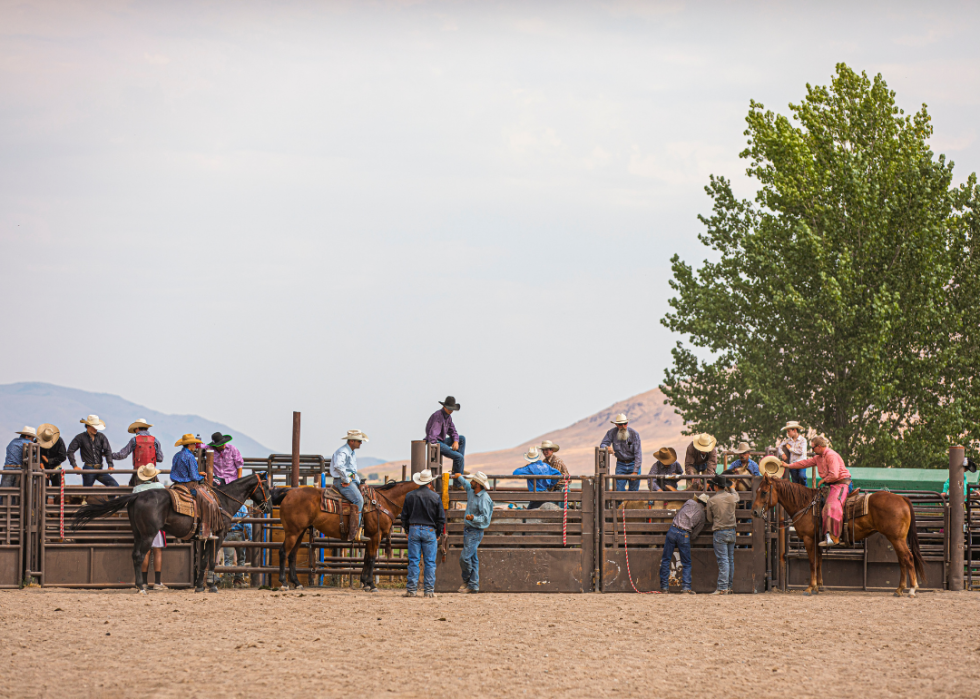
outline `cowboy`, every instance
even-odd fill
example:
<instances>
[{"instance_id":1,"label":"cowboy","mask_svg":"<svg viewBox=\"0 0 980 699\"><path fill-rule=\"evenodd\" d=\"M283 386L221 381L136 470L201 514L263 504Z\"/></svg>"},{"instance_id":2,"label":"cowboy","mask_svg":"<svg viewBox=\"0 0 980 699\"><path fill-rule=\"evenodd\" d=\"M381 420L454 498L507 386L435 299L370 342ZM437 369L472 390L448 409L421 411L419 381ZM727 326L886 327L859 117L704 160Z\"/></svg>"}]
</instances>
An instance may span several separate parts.
<instances>
[{"instance_id":1,"label":"cowboy","mask_svg":"<svg viewBox=\"0 0 980 699\"><path fill-rule=\"evenodd\" d=\"M459 593L479 593L479 569L478 548L483 538L485 530L490 525L493 509L493 502L488 493L489 481L484 473L478 472L470 476L458 475L454 478L461 483L467 494L467 504L464 518L463 547L460 557L460 565L463 584L458 590Z\"/></svg>"},{"instance_id":2,"label":"cowboy","mask_svg":"<svg viewBox=\"0 0 980 699\"><path fill-rule=\"evenodd\" d=\"M431 444L440 444L440 455L450 457L453 461L452 474L461 474L463 471L466 440L464 436L458 434L451 416L453 412L460 410L461 406L456 401L453 396L447 396L445 401L438 401L443 407L431 415L427 422L425 430L426 435L425 440Z\"/></svg>"},{"instance_id":3,"label":"cowboy","mask_svg":"<svg viewBox=\"0 0 980 699\"><path fill-rule=\"evenodd\" d=\"M843 523L843 506L849 490L851 476L840 455L829 446L829 442L824 436L814 436L810 442L815 456L785 465L786 469L803 469L816 466L819 479L815 487L830 486L822 512L823 528L826 534L826 539L818 544L822 547L838 546Z\"/></svg>"},{"instance_id":4,"label":"cowboy","mask_svg":"<svg viewBox=\"0 0 980 699\"><path fill-rule=\"evenodd\" d=\"M84 487L92 487L97 480L105 486L115 487L119 485L111 474L101 472L103 458L110 471L114 469L112 451L108 440L102 432L107 428L97 415L90 415L83 419L79 423L86 425L85 431L77 435L69 445L67 453L68 459L74 470L97 470L98 474L82 474L83 483ZM84 468L79 469L75 461L74 454L80 450Z\"/></svg>"},{"instance_id":5,"label":"cowboy","mask_svg":"<svg viewBox=\"0 0 980 699\"><path fill-rule=\"evenodd\" d=\"M661 560L660 573L660 592L668 592L670 564L675 547L679 552L682 566L682 593L695 594L691 588L692 576L691 542L696 539L705 525L705 507L708 502L708 495L701 493L686 502L676 514L667 533Z\"/></svg>"},{"instance_id":6,"label":"cowboy","mask_svg":"<svg viewBox=\"0 0 980 699\"><path fill-rule=\"evenodd\" d=\"M717 467L717 453L715 447L717 441L714 436L706 433L696 434L686 450L684 470L686 475L715 475ZM700 490L706 489L706 483L698 480L697 485Z\"/></svg>"},{"instance_id":7,"label":"cowboy","mask_svg":"<svg viewBox=\"0 0 980 699\"><path fill-rule=\"evenodd\" d=\"M539 447L540 452L544 458L542 459L544 463L559 471L563 479L568 479L570 475L568 470L562 459L557 456L560 446L550 440L544 440ZM561 488L559 483L557 487Z\"/></svg>"},{"instance_id":8,"label":"cowboy","mask_svg":"<svg viewBox=\"0 0 980 699\"><path fill-rule=\"evenodd\" d=\"M138 470L145 465L153 465L163 462L163 454L160 442L147 431L153 426L144 419L139 418L128 427L128 433L135 435L120 452L112 453L112 459L120 462L132 453L133 469ZM138 473L133 473L129 485L135 486L139 484Z\"/></svg>"},{"instance_id":9,"label":"cowboy","mask_svg":"<svg viewBox=\"0 0 980 699\"><path fill-rule=\"evenodd\" d=\"M215 479L219 480L223 486L241 478L244 460L238 449L228 443L232 441L232 436L216 432L212 434L212 441L207 446L214 451L213 471Z\"/></svg>"},{"instance_id":10,"label":"cowboy","mask_svg":"<svg viewBox=\"0 0 980 699\"><path fill-rule=\"evenodd\" d=\"M434 598L437 547L438 533L442 532L445 526L445 512L440 498L432 489L433 476L429 468L413 475L412 480L421 487L409 492L406 496L400 517L402 526L408 533L408 572L405 597L416 597L419 578L420 556L424 557L424 578L423 589L425 598Z\"/></svg>"},{"instance_id":11,"label":"cowboy","mask_svg":"<svg viewBox=\"0 0 980 699\"><path fill-rule=\"evenodd\" d=\"M676 452L672 447L661 447L658 451L653 453L655 460L650 470L648 475L658 476L658 478L649 480L648 485L651 491L662 491L666 489L666 482L668 478L674 479L678 476L683 474L683 469L677 461Z\"/></svg>"},{"instance_id":12,"label":"cowboy","mask_svg":"<svg viewBox=\"0 0 980 699\"><path fill-rule=\"evenodd\" d=\"M356 512L352 511L350 517L350 525L347 535L349 541L361 541L360 530L361 518L364 502L359 487L361 480L357 472L357 464L355 451L361 447L362 443L368 441L367 435L359 430L348 430L343 445L335 451L331 458L330 471L335 489L356 508Z\"/></svg>"},{"instance_id":13,"label":"cowboy","mask_svg":"<svg viewBox=\"0 0 980 699\"><path fill-rule=\"evenodd\" d=\"M615 454L617 461L615 475L641 475L642 453L640 437L636 431L628 426L628 420L625 414L619 414L610 422L616 426L608 431L600 444L600 448L606 448L610 454ZM617 491L639 491L640 479L617 479L616 484Z\"/></svg>"},{"instance_id":14,"label":"cowboy","mask_svg":"<svg viewBox=\"0 0 980 699\"><path fill-rule=\"evenodd\" d=\"M751 448L747 442L741 441L734 451L739 455L739 459L733 462L727 470L732 470L738 468L745 468L754 476L760 476L758 464L751 458L750 454Z\"/></svg>"},{"instance_id":15,"label":"cowboy","mask_svg":"<svg viewBox=\"0 0 980 699\"><path fill-rule=\"evenodd\" d=\"M788 421L781 431L786 432L786 436L777 443L777 454L788 464L797 462L806 458L807 440L801 433L802 429L798 421ZM806 487L807 483L805 470L790 469L789 474L792 481ZM785 458L788 451L789 458Z\"/></svg>"},{"instance_id":16,"label":"cowboy","mask_svg":"<svg viewBox=\"0 0 980 699\"><path fill-rule=\"evenodd\" d=\"M541 460L537 447L532 446L523 457L530 463L515 470L512 475L562 476L561 472ZM557 481L553 478L533 478L526 481L529 492L542 492L551 490ZM531 501L526 509L537 509L543 505L545 501Z\"/></svg>"},{"instance_id":17,"label":"cowboy","mask_svg":"<svg viewBox=\"0 0 980 699\"><path fill-rule=\"evenodd\" d=\"M26 426L14 433L18 435L7 446L3 470L19 470L23 467L24 455L24 446L35 443L36 433L34 427ZM14 488L19 486L20 482L19 474L4 474L0 478L0 488ZM4 504L4 498L0 497L0 504ZM14 497L11 502L15 502Z\"/></svg>"},{"instance_id":18,"label":"cowboy","mask_svg":"<svg viewBox=\"0 0 980 699\"><path fill-rule=\"evenodd\" d=\"M707 523L712 525L713 545L718 567L718 577L715 595L731 594L734 571L734 550L736 538L736 526L735 511L740 498L730 486L727 478L717 474L711 482L712 489L716 492L708 501L705 513Z\"/></svg>"},{"instance_id":19,"label":"cowboy","mask_svg":"<svg viewBox=\"0 0 980 699\"><path fill-rule=\"evenodd\" d=\"M155 581L149 588L153 590L162 590L169 589L161 582L162 556L163 550L166 545L164 531L158 530L151 543L150 551L148 551L142 563L142 570L145 582L149 566L150 553L153 552ZM133 495L147 490L164 489L164 485L157 478L160 472L152 463L144 463L139 467L136 474L137 483L132 490ZM134 425L140 422L146 422L138 420ZM131 425L130 432L134 430Z\"/></svg>"},{"instance_id":20,"label":"cowboy","mask_svg":"<svg viewBox=\"0 0 980 699\"><path fill-rule=\"evenodd\" d=\"M67 449L57 427L46 422L37 428L37 442L40 447L41 460L45 470L52 470L57 469L57 473L45 475L49 484L60 488L63 475L61 465L67 458ZM55 496L55 503L59 502L59 496Z\"/></svg>"},{"instance_id":21,"label":"cowboy","mask_svg":"<svg viewBox=\"0 0 980 699\"><path fill-rule=\"evenodd\" d=\"M173 456L170 480L176 484L184 484L197 501L201 524L197 535L198 539L214 538L210 532L206 532L204 524L206 508L211 508L212 504L206 495L206 484L204 484L204 477L199 471L199 464L196 456L188 447L200 445L202 441L192 434L184 434L181 439L175 442L175 447L183 447Z\"/></svg>"}]
</instances>

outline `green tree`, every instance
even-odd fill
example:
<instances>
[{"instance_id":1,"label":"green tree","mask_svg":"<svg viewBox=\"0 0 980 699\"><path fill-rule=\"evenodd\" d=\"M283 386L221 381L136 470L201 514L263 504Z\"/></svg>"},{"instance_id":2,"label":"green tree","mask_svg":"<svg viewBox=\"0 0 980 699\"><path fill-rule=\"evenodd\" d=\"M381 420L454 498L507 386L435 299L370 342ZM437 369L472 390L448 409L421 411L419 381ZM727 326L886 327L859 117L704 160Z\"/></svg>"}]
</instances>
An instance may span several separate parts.
<instances>
[{"instance_id":1,"label":"green tree","mask_svg":"<svg viewBox=\"0 0 980 699\"><path fill-rule=\"evenodd\" d=\"M663 388L668 400L689 423L689 432L711 432L725 445L745 437L760 445L772 443L787 418L827 435L851 466L936 466L945 464L948 444L978 438L980 387L973 382L980 360L978 348L980 288L980 205L975 174L962 186L952 186L953 163L934 155L927 142L933 130L926 106L906 116L880 74L872 80L840 63L829 86L808 87L802 103L789 105L792 118L775 114L752 100L747 118L747 174L761 185L753 201L736 199L726 178L712 176L706 190L713 201L712 215L699 217L706 229L698 238L714 254L697 271L674 255L672 259L674 297L663 325L690 338L690 345L678 342Z\"/></svg>"}]
</instances>

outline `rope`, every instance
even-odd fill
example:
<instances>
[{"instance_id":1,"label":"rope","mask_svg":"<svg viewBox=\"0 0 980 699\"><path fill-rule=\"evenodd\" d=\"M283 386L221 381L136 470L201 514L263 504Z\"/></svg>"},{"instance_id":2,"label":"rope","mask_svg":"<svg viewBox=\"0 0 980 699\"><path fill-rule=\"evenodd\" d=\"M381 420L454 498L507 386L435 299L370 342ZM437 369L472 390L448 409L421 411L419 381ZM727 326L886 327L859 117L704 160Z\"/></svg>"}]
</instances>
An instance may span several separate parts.
<instances>
[{"instance_id":1,"label":"rope","mask_svg":"<svg viewBox=\"0 0 980 699\"><path fill-rule=\"evenodd\" d=\"M624 547L628 575L631 585L636 593L643 594L661 594L666 591L660 590L642 591L638 590L634 584L630 568L630 564L628 551L628 547L626 539L626 523L627 519L626 515L626 511L624 508L623 515L623 525Z\"/></svg>"},{"instance_id":2,"label":"rope","mask_svg":"<svg viewBox=\"0 0 980 699\"><path fill-rule=\"evenodd\" d=\"M63 468L60 477L60 538L64 540L64 511L65 497L64 493L65 481L65 474Z\"/></svg>"},{"instance_id":3,"label":"rope","mask_svg":"<svg viewBox=\"0 0 980 699\"><path fill-rule=\"evenodd\" d=\"M567 546L567 523L568 501L568 491L570 479L567 477L563 479L564 495L563 527L563 546Z\"/></svg>"}]
</instances>

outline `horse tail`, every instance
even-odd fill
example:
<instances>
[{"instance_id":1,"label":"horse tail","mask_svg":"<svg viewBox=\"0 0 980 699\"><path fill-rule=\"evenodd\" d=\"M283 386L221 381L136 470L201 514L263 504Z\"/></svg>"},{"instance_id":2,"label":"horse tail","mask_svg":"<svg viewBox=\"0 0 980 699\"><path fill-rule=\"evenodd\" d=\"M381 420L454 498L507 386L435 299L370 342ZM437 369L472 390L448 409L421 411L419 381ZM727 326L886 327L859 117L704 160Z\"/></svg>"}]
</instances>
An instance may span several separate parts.
<instances>
[{"instance_id":1,"label":"horse tail","mask_svg":"<svg viewBox=\"0 0 980 699\"><path fill-rule=\"evenodd\" d=\"M917 534L916 515L911 501L908 497L904 497L910 511L910 525L907 534L907 543L912 554L916 573L920 587L925 583L925 570L924 561L921 552Z\"/></svg>"},{"instance_id":2,"label":"horse tail","mask_svg":"<svg viewBox=\"0 0 980 699\"><path fill-rule=\"evenodd\" d=\"M74 517L70 529L74 531L97 518L118 512L132 502L135 501L139 494L129 494L112 498L102 503L97 503L85 505L77 511Z\"/></svg>"}]
</instances>

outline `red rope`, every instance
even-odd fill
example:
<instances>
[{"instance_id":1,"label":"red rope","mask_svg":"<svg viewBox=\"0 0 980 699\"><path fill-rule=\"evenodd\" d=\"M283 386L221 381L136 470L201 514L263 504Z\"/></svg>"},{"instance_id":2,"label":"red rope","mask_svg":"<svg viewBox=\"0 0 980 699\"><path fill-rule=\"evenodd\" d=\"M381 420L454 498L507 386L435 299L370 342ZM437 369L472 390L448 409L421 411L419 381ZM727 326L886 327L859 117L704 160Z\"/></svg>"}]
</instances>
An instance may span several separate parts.
<instances>
[{"instance_id":1,"label":"red rope","mask_svg":"<svg viewBox=\"0 0 980 699\"><path fill-rule=\"evenodd\" d=\"M637 589L633 581L631 573L628 551L628 547L626 539L626 511L624 508L623 515L623 525L624 547L628 575L631 585L636 593L643 594L661 594L666 591L661 590L641 591Z\"/></svg>"},{"instance_id":2,"label":"red rope","mask_svg":"<svg viewBox=\"0 0 980 699\"><path fill-rule=\"evenodd\" d=\"M64 506L65 498L64 494L65 478L64 468L60 475L60 538L64 540Z\"/></svg>"},{"instance_id":3,"label":"red rope","mask_svg":"<svg viewBox=\"0 0 980 699\"><path fill-rule=\"evenodd\" d=\"M563 546L567 546L567 523L568 501L568 496L569 478L564 478L564 500L563 523Z\"/></svg>"}]
</instances>

